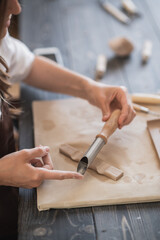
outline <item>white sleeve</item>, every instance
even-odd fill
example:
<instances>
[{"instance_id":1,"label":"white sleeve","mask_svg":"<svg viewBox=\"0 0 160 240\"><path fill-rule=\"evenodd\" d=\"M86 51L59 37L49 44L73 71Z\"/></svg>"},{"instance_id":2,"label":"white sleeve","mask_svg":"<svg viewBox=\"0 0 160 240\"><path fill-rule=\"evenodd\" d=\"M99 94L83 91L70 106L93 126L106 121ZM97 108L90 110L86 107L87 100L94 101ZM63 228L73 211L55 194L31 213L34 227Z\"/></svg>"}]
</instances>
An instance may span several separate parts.
<instances>
[{"instance_id":1,"label":"white sleeve","mask_svg":"<svg viewBox=\"0 0 160 240\"><path fill-rule=\"evenodd\" d=\"M35 57L33 53L27 48L25 44L18 40L13 38L7 34L2 40L0 44L0 55L4 58L8 65L9 69L10 80L12 83L17 82L23 81L26 78L30 71Z\"/></svg>"}]
</instances>

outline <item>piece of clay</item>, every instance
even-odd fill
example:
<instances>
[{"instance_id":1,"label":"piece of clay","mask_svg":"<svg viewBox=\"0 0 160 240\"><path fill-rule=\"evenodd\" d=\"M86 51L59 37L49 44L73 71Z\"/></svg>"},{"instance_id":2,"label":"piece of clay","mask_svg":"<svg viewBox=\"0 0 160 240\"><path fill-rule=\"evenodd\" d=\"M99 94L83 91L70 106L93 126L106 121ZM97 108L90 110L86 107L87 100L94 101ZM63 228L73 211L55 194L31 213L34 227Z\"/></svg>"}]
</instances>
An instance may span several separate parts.
<instances>
[{"instance_id":1,"label":"piece of clay","mask_svg":"<svg viewBox=\"0 0 160 240\"><path fill-rule=\"evenodd\" d=\"M122 5L125 10L130 14L133 15L133 14L137 14L138 12L136 7L132 0L122 0Z\"/></svg>"},{"instance_id":2,"label":"piece of clay","mask_svg":"<svg viewBox=\"0 0 160 240\"><path fill-rule=\"evenodd\" d=\"M123 176L123 172L119 169L106 163L106 162L99 158L96 158L91 164L89 167L89 168L93 169L99 173L100 174L107 176L107 177L112 179L112 180L116 181L122 177Z\"/></svg>"},{"instance_id":3,"label":"piece of clay","mask_svg":"<svg viewBox=\"0 0 160 240\"><path fill-rule=\"evenodd\" d=\"M91 164L89 167L89 168L94 170L98 173L102 175L104 175L113 180L116 181L122 177L123 176L123 172L119 169L106 163L106 162L99 158L96 158ZM68 144L64 144L59 147L60 154L61 153L75 161L80 161L80 160L83 156L83 152L82 152Z\"/></svg>"},{"instance_id":4,"label":"piece of clay","mask_svg":"<svg viewBox=\"0 0 160 240\"><path fill-rule=\"evenodd\" d=\"M59 149L59 152L75 161L79 161L83 156L83 152L80 151L68 144L62 144Z\"/></svg>"},{"instance_id":5,"label":"piece of clay","mask_svg":"<svg viewBox=\"0 0 160 240\"><path fill-rule=\"evenodd\" d=\"M152 42L150 40L146 40L144 43L142 51L142 62L145 63L148 61L151 56L152 52Z\"/></svg>"},{"instance_id":6,"label":"piece of clay","mask_svg":"<svg viewBox=\"0 0 160 240\"><path fill-rule=\"evenodd\" d=\"M104 75L106 71L107 67L107 60L106 56L101 54L102 55L98 55L97 59L96 70L95 76L95 80L97 80L101 79Z\"/></svg>"},{"instance_id":7,"label":"piece of clay","mask_svg":"<svg viewBox=\"0 0 160 240\"><path fill-rule=\"evenodd\" d=\"M102 4L103 8L109 13L117 19L122 22L126 24L129 22L129 18L121 11L114 6L110 3L105 2L103 3Z\"/></svg>"},{"instance_id":8,"label":"piece of clay","mask_svg":"<svg viewBox=\"0 0 160 240\"><path fill-rule=\"evenodd\" d=\"M122 57L129 56L132 51L133 51L134 47L131 41L126 38L122 37L118 37L116 38L115 38L109 41L109 45L111 49L115 52L116 55Z\"/></svg>"}]
</instances>

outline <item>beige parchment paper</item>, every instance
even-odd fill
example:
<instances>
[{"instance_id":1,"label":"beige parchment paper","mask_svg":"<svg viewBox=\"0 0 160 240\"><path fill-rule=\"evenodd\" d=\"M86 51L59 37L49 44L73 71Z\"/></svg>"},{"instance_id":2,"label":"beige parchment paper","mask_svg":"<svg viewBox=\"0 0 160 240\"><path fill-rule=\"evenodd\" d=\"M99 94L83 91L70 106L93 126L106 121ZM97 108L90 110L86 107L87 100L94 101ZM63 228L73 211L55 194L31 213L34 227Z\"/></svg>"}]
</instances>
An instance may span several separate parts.
<instances>
[{"instance_id":1,"label":"beige parchment paper","mask_svg":"<svg viewBox=\"0 0 160 240\"><path fill-rule=\"evenodd\" d=\"M37 206L40 211L52 208L70 208L94 206L103 205L133 203L155 201L160 201L160 163L153 144L147 129L146 119L155 119L154 116L143 113L139 113L132 123L121 130L118 129L110 138L108 142L100 152L98 156L110 164L120 169L124 172L124 176L116 182L104 176L98 174L92 170L87 170L83 180L65 180L61 181L55 180L45 180L37 190ZM34 131L35 139L35 146L40 144L49 146L55 169L64 170L71 170L76 171L77 167L77 163L65 156L59 153L59 146L65 142L85 152L91 144L101 129L104 123L101 120L101 111L84 100L73 98L72 99L51 101L39 101L33 102ZM158 107L155 107L151 110L158 110Z\"/></svg>"}]
</instances>

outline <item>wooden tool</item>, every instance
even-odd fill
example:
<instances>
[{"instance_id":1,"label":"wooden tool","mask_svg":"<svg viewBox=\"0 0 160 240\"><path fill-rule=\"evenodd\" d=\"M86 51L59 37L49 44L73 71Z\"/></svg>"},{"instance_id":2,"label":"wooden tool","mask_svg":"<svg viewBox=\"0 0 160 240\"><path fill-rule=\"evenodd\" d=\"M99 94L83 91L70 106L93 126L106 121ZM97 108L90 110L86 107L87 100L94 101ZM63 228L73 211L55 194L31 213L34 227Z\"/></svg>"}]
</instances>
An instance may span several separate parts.
<instances>
[{"instance_id":1,"label":"wooden tool","mask_svg":"<svg viewBox=\"0 0 160 240\"><path fill-rule=\"evenodd\" d=\"M133 103L133 106L134 110L142 112L149 114L156 115L154 116L160 117L160 113L152 111L148 108L140 105L138 104Z\"/></svg>"},{"instance_id":2,"label":"wooden tool","mask_svg":"<svg viewBox=\"0 0 160 240\"><path fill-rule=\"evenodd\" d=\"M128 24L129 22L129 18L121 11L111 4L106 2L102 2L101 4L104 9L113 16L117 19L123 23Z\"/></svg>"},{"instance_id":3,"label":"wooden tool","mask_svg":"<svg viewBox=\"0 0 160 240\"><path fill-rule=\"evenodd\" d=\"M135 93L131 95L132 102L139 103L154 104L160 104L160 97L159 95L144 93Z\"/></svg>"},{"instance_id":4,"label":"wooden tool","mask_svg":"<svg viewBox=\"0 0 160 240\"><path fill-rule=\"evenodd\" d=\"M160 119L155 119L157 120L153 120L147 121L147 127L153 142L158 155L159 160L160 158Z\"/></svg>"},{"instance_id":5,"label":"wooden tool","mask_svg":"<svg viewBox=\"0 0 160 240\"><path fill-rule=\"evenodd\" d=\"M122 5L125 10L130 14L133 15L133 14L137 14L138 12L136 7L132 0L122 0Z\"/></svg>"},{"instance_id":6,"label":"wooden tool","mask_svg":"<svg viewBox=\"0 0 160 240\"><path fill-rule=\"evenodd\" d=\"M105 55L101 54L99 56L98 54L96 68L95 80L97 80L101 79L104 75L106 71L107 67L107 59Z\"/></svg>"},{"instance_id":7,"label":"wooden tool","mask_svg":"<svg viewBox=\"0 0 160 240\"><path fill-rule=\"evenodd\" d=\"M146 40L144 43L142 53L142 62L145 63L148 61L151 56L152 52L152 42L150 40Z\"/></svg>"},{"instance_id":8,"label":"wooden tool","mask_svg":"<svg viewBox=\"0 0 160 240\"><path fill-rule=\"evenodd\" d=\"M89 166L93 161L99 152L106 143L107 143L108 139L114 132L117 129L118 125L118 121L120 114L120 109L119 111L118 109L114 111L109 119L104 125L101 131L96 137L96 138L92 144L79 162L77 169L77 173L78 172L84 175L84 174Z\"/></svg>"}]
</instances>

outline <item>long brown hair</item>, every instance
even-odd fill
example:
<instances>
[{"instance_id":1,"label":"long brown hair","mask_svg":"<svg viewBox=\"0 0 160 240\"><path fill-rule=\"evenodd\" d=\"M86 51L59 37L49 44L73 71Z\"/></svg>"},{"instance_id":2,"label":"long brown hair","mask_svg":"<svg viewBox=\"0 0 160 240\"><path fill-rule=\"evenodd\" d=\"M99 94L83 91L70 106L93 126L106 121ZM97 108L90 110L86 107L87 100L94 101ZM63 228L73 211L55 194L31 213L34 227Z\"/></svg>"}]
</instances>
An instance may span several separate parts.
<instances>
[{"instance_id":1,"label":"long brown hair","mask_svg":"<svg viewBox=\"0 0 160 240\"><path fill-rule=\"evenodd\" d=\"M15 116L15 115L19 115L21 111L19 110L21 109L14 108L19 105L19 99L17 102L17 99L13 99L8 90L11 85L12 84L8 81L9 79L8 71L9 71L7 64L5 60L1 55L0 58L0 87L1 99L3 96L3 99L7 102L8 102L10 108L9 109L11 114ZM2 30L4 23L4 19L7 6L7 0L0 0L0 37L2 34ZM6 70L3 70L4 69Z\"/></svg>"},{"instance_id":2,"label":"long brown hair","mask_svg":"<svg viewBox=\"0 0 160 240\"><path fill-rule=\"evenodd\" d=\"M0 56L0 90L7 94L9 92L7 91L10 85L8 81L9 76L8 73L8 68L6 63L4 59ZM2 34L2 29L4 24L4 20L7 4L7 0L0 0L0 37ZM2 69L2 66L5 67L6 71L5 73Z\"/></svg>"},{"instance_id":3,"label":"long brown hair","mask_svg":"<svg viewBox=\"0 0 160 240\"><path fill-rule=\"evenodd\" d=\"M2 26L3 28L5 14L7 5L7 0L0 0L0 35L1 37Z\"/></svg>"}]
</instances>

